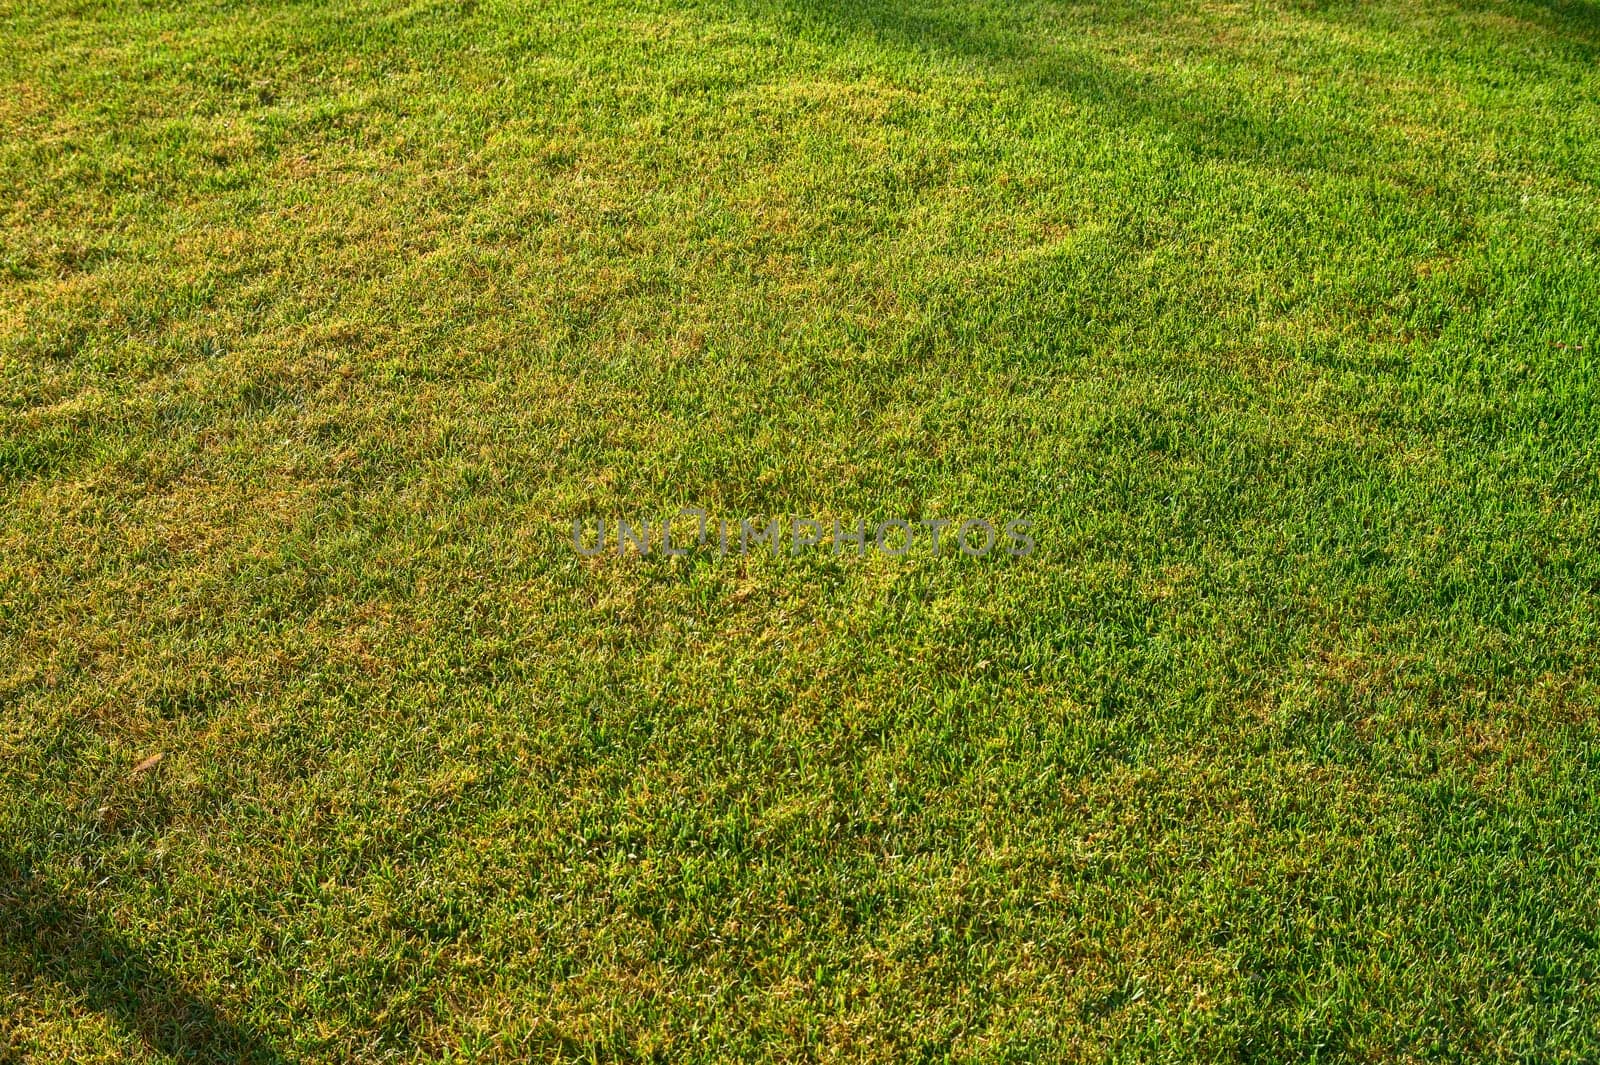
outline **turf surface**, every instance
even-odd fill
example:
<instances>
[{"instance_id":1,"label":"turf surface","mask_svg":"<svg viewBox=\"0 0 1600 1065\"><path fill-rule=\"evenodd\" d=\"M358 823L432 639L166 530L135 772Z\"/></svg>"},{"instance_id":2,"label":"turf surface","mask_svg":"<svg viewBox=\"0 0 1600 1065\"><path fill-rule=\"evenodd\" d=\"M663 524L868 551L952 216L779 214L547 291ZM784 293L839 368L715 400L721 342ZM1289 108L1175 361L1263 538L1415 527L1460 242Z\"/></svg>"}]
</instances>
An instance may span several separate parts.
<instances>
[{"instance_id":1,"label":"turf surface","mask_svg":"<svg viewBox=\"0 0 1600 1065\"><path fill-rule=\"evenodd\" d=\"M1047 0L712 0L215 3L0 1L0 1061L1454 1061L1600 1058L1600 558L1600 9L1586 0L1071 4ZM689 505L731 522L1033 518L1034 553L951 551L580 555L571 521L661 518Z\"/></svg>"}]
</instances>

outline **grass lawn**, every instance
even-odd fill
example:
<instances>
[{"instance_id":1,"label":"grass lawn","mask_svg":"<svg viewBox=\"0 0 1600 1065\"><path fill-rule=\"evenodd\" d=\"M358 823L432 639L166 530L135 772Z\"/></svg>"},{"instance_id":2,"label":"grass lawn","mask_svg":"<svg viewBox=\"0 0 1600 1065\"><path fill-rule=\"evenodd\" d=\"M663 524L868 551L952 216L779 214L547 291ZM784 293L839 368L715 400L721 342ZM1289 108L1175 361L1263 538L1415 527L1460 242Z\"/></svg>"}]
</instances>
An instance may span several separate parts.
<instances>
[{"instance_id":1,"label":"grass lawn","mask_svg":"<svg viewBox=\"0 0 1600 1065\"><path fill-rule=\"evenodd\" d=\"M1596 1061L1600 1051L1600 12L1593 0L1150 0L344 0L332 3L0 0L0 1062L818 1061ZM663 519L685 507L784 533L780 551L578 552L572 522ZM908 552L789 547L792 519L917 526ZM962 521L1029 518L1036 550L967 556L949 540ZM937 554L919 522L952 520Z\"/></svg>"}]
</instances>

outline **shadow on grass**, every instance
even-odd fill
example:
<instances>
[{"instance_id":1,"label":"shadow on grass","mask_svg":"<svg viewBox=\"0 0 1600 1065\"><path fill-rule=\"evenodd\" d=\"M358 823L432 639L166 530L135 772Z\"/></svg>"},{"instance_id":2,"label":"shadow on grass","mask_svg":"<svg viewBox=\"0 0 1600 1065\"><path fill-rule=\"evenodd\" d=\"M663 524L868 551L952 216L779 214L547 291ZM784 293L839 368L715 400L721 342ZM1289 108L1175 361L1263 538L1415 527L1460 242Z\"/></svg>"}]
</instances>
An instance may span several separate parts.
<instances>
[{"instance_id":1,"label":"shadow on grass","mask_svg":"<svg viewBox=\"0 0 1600 1065\"><path fill-rule=\"evenodd\" d=\"M1579 41L1591 52L1600 48L1600 5L1588 0L1528 0L1530 6L1541 12L1544 18L1557 32Z\"/></svg>"},{"instance_id":2,"label":"shadow on grass","mask_svg":"<svg viewBox=\"0 0 1600 1065\"><path fill-rule=\"evenodd\" d=\"M1433 195L1458 176L1449 154L1430 149L1388 123L1379 97L1322 92L1314 63L1323 62L1330 75L1366 58L1328 43L1322 59L1295 58L1280 92L1267 79L1275 74L1260 43L1246 49L1247 30L1233 43L1224 27L1173 29L1170 39L1182 47L1168 55L1137 46L1165 22L1158 5L1131 2L1088 9L1051 0L1028 0L1002 5L980 0L731 0L741 8L774 18L799 34L834 39L876 40L936 58L956 59L997 77L995 83L1055 97L1112 135L1141 145L1169 166L1224 163L1306 180L1374 176ZM1525 14L1543 32L1555 35L1579 53L1593 54L1600 39L1600 5L1592 0L1454 0L1458 12ZM1300 10L1306 18L1359 25L1363 6L1340 3ZM1512 30L1497 36L1480 28L1480 37L1515 46L1522 35ZM1129 48L1122 56L1103 51L1120 39ZM1175 73L1181 66L1207 67L1203 75ZM1143 53L1150 62L1142 66L1123 57ZM1237 66L1241 77L1236 84L1226 72Z\"/></svg>"},{"instance_id":3,"label":"shadow on grass","mask_svg":"<svg viewBox=\"0 0 1600 1065\"><path fill-rule=\"evenodd\" d=\"M754 4L801 29L880 39L901 47L971 63L1029 91L1055 94L1105 127L1119 129L1191 161L1240 163L1293 173L1349 173L1366 170L1373 157L1391 153L1398 146L1381 138L1372 125L1335 111L1313 114L1302 108L1252 107L1248 98L1186 88L1153 69L1145 70L1098 54L1092 45L1075 42L1069 32L1085 32L1083 24L1055 25L1053 15L1068 8L1047 3L1000 7L933 0L904 3L893 0L753 0ZM1135 27L1143 17L1133 9L1128 16Z\"/></svg>"},{"instance_id":4,"label":"shadow on grass","mask_svg":"<svg viewBox=\"0 0 1600 1065\"><path fill-rule=\"evenodd\" d=\"M1520 36L1532 44L1547 46L1546 34L1555 37L1564 45L1591 58L1600 50L1600 5L1593 0L1452 0L1447 6L1440 9L1440 17L1447 20L1462 16L1477 19L1487 17L1498 21L1477 24L1485 38L1500 44L1515 44ZM1365 8L1360 4L1318 2L1305 9L1305 13L1320 20L1358 27ZM1431 24L1418 18L1416 28L1428 28Z\"/></svg>"},{"instance_id":5,"label":"shadow on grass","mask_svg":"<svg viewBox=\"0 0 1600 1065\"><path fill-rule=\"evenodd\" d=\"M141 950L75 906L33 871L25 858L0 842L0 958L13 969L19 984L41 978L54 979L81 997L88 1006L136 1032L151 1049L180 1061L289 1065L291 1060L273 1050L262 1035L191 994L172 976L143 955ZM0 1065L12 1060L15 1052L0 1048Z\"/></svg>"}]
</instances>

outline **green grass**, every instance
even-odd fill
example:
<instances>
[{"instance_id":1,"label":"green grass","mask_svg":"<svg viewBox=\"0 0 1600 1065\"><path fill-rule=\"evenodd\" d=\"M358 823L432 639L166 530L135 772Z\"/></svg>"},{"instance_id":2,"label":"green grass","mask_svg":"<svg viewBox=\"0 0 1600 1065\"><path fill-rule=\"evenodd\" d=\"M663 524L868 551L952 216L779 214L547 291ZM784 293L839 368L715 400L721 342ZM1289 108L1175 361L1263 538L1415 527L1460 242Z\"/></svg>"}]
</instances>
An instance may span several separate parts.
<instances>
[{"instance_id":1,"label":"green grass","mask_svg":"<svg viewBox=\"0 0 1600 1065\"><path fill-rule=\"evenodd\" d=\"M270 4L2 0L0 56L0 1061L1595 1061L1600 1046L1600 9L1588 0L1071 4L1055 0L381 0ZM686 505L726 518L1034 517L1034 555L579 557L569 542L574 517L662 517Z\"/></svg>"}]
</instances>

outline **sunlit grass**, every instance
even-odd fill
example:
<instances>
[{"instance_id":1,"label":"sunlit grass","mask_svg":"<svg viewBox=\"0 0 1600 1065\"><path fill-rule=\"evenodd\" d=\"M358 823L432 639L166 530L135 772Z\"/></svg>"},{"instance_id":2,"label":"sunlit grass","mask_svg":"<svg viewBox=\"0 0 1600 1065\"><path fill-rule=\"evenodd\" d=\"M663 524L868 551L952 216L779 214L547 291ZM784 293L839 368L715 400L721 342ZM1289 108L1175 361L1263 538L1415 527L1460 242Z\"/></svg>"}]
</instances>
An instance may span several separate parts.
<instances>
[{"instance_id":1,"label":"sunlit grass","mask_svg":"<svg viewBox=\"0 0 1600 1065\"><path fill-rule=\"evenodd\" d=\"M793 0L465 3L0 3L0 1054L41 1061L204 1060L1589 1060L1600 1054L1597 737L1600 256L1600 15L1591 3L1191 4ZM815 552L582 558L569 542L573 518L663 518L688 505L730 521L1032 517L1039 549L1027 557Z\"/></svg>"}]
</instances>

